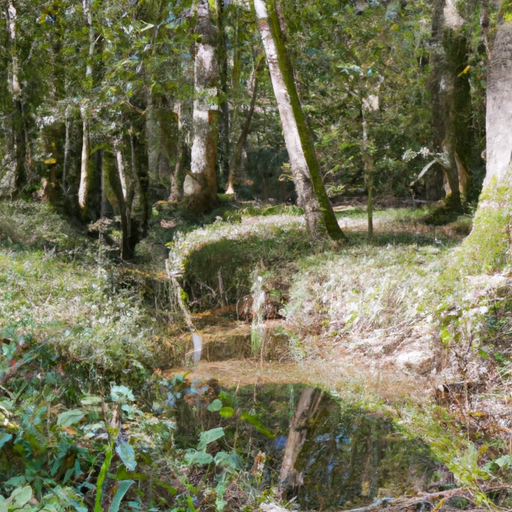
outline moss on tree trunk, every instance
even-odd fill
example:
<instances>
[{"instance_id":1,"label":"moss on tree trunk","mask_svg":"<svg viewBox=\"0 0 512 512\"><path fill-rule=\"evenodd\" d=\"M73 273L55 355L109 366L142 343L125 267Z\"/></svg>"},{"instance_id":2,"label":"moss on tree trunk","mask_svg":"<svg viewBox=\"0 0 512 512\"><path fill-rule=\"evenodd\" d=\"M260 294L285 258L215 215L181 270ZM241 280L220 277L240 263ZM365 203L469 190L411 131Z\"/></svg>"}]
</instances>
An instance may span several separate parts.
<instances>
[{"instance_id":1,"label":"moss on tree trunk","mask_svg":"<svg viewBox=\"0 0 512 512\"><path fill-rule=\"evenodd\" d=\"M462 245L461 262L472 272L477 272L497 270L512 262L510 247L511 242L512 202L512 91L510 84L512 84L512 21L499 27L488 71L487 105L486 116L487 132L486 136L487 148L487 169L472 232Z\"/></svg>"}]
</instances>

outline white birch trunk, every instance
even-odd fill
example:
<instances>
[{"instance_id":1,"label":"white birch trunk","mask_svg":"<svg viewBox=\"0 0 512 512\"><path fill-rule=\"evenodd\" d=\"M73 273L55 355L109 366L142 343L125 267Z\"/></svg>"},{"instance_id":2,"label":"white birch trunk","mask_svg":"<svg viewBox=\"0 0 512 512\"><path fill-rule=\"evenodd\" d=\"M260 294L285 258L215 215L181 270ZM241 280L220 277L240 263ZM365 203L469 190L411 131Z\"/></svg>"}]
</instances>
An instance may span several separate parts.
<instances>
[{"instance_id":1,"label":"white birch trunk","mask_svg":"<svg viewBox=\"0 0 512 512\"><path fill-rule=\"evenodd\" d=\"M83 210L86 206L87 196L88 192L89 170L89 137L86 107L83 104L80 108L80 110L82 121L82 133L83 137L82 144L81 160L80 181L78 196L78 201L79 205Z\"/></svg>"},{"instance_id":2,"label":"white birch trunk","mask_svg":"<svg viewBox=\"0 0 512 512\"><path fill-rule=\"evenodd\" d=\"M120 141L116 138L113 142L114 153L115 155L118 173L121 186L122 194L125 201L127 200L128 196L128 188L127 181L126 170L123 157L122 152L120 148Z\"/></svg>"}]
</instances>

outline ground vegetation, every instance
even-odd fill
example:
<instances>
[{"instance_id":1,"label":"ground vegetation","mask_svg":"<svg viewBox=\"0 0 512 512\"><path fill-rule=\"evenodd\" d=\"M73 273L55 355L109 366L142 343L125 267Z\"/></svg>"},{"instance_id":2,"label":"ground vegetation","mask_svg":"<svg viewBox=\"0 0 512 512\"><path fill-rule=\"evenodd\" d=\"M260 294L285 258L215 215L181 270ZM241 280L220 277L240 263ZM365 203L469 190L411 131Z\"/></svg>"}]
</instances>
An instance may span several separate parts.
<instances>
[{"instance_id":1,"label":"ground vegetation","mask_svg":"<svg viewBox=\"0 0 512 512\"><path fill-rule=\"evenodd\" d=\"M161 2L4 0L0 10L0 511L157 511L428 510L508 510L512 508L511 456L512 290L510 247L510 88L512 16L510 1L309 0L301 3L285 0Z\"/></svg>"}]
</instances>

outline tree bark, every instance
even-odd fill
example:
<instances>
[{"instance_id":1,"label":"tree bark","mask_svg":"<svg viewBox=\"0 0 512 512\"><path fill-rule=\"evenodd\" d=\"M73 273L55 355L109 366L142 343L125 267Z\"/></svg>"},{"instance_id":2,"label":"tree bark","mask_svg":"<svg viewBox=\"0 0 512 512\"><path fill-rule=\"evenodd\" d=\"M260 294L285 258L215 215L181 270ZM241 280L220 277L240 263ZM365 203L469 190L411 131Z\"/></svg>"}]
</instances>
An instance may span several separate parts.
<instances>
[{"instance_id":1,"label":"tree bark","mask_svg":"<svg viewBox=\"0 0 512 512\"><path fill-rule=\"evenodd\" d=\"M217 64L215 56L215 47L217 40L217 30L211 21L209 8L207 0L201 0L197 10L198 19L195 31L200 36L196 49L194 68L194 75L195 95L193 117L193 139L191 161L191 172L186 175L184 182L184 195L186 208L197 213L203 212L212 207L216 199L217 193L216 161L217 155L218 116L217 95Z\"/></svg>"},{"instance_id":2,"label":"tree bark","mask_svg":"<svg viewBox=\"0 0 512 512\"><path fill-rule=\"evenodd\" d=\"M462 254L464 262L472 267L475 272L488 271L499 269L512 260L511 256L512 181L512 22L508 22L498 27L494 46L488 68L486 119L486 150L487 154L486 173L472 232L464 242Z\"/></svg>"},{"instance_id":3,"label":"tree bark","mask_svg":"<svg viewBox=\"0 0 512 512\"><path fill-rule=\"evenodd\" d=\"M89 191L90 171L89 133L87 100L85 100L80 107L83 134L81 160L80 180L78 196L79 205L85 213L87 202L87 196ZM92 88L93 74L93 60L95 45L95 36L92 23L92 14L90 8L89 0L83 0L83 10L86 28L88 29L89 38L88 59L87 57L85 78L86 84L86 89L89 93Z\"/></svg>"},{"instance_id":4,"label":"tree bark","mask_svg":"<svg viewBox=\"0 0 512 512\"><path fill-rule=\"evenodd\" d=\"M368 142L367 125L365 110L370 109L366 107L364 101L361 108L362 120L362 154L365 170L365 182L367 190L367 210L368 232L368 237L370 240L373 236L373 186L374 164L373 157L372 157Z\"/></svg>"},{"instance_id":5,"label":"tree bark","mask_svg":"<svg viewBox=\"0 0 512 512\"><path fill-rule=\"evenodd\" d=\"M120 141L119 139L114 139L113 144L113 150L116 166L116 173L109 173L111 184L118 202L121 220L122 233L121 258L126 261L133 260L135 253L135 241L134 224L131 214L134 195L134 190L132 177L128 175L128 170L125 164Z\"/></svg>"},{"instance_id":6,"label":"tree bark","mask_svg":"<svg viewBox=\"0 0 512 512\"><path fill-rule=\"evenodd\" d=\"M65 112L65 133L64 152L62 172L62 191L66 197L68 192L67 187L67 177L69 160L69 156L71 147L70 132L70 123L69 106L67 106Z\"/></svg>"},{"instance_id":7,"label":"tree bark","mask_svg":"<svg viewBox=\"0 0 512 512\"><path fill-rule=\"evenodd\" d=\"M82 149L81 156L80 181L78 195L78 201L80 208L85 211L89 186L90 175L90 171L89 167L90 163L89 144L89 135L87 113L85 105L80 106L80 112L82 120Z\"/></svg>"},{"instance_id":8,"label":"tree bark","mask_svg":"<svg viewBox=\"0 0 512 512\"><path fill-rule=\"evenodd\" d=\"M312 138L304 116L294 81L292 69L286 51L276 9L275 0L268 0L269 11L264 0L253 0L274 91L280 115L283 132L288 153L295 186L297 192L299 205L304 209L307 228L312 237L321 238L328 234L333 240L341 240L346 238L338 224L325 190L315 152Z\"/></svg>"},{"instance_id":9,"label":"tree bark","mask_svg":"<svg viewBox=\"0 0 512 512\"><path fill-rule=\"evenodd\" d=\"M10 65L7 73L8 81L8 88L12 101L12 109L10 125L7 131L11 132L6 145L6 154L0 170L0 197L12 197L15 192L28 177L28 167L26 156L26 137L22 90L20 80L20 69L18 53L18 14L14 0L9 0L7 6L7 19Z\"/></svg>"},{"instance_id":10,"label":"tree bark","mask_svg":"<svg viewBox=\"0 0 512 512\"><path fill-rule=\"evenodd\" d=\"M472 136L470 119L472 114L471 105L470 86L466 68L468 64L468 42L461 29L465 21L458 12L454 0L435 0L433 8L432 35L433 47L431 55L432 74L433 127L435 150L443 155L440 159L445 178L445 189L447 197L447 206L456 211L462 209L462 197L467 195L471 154Z\"/></svg>"},{"instance_id":11,"label":"tree bark","mask_svg":"<svg viewBox=\"0 0 512 512\"><path fill-rule=\"evenodd\" d=\"M218 37L217 51L219 64L220 88L221 95L220 102L219 148L219 160L220 174L223 179L228 176L229 168L229 153L230 145L229 141L230 133L229 113L228 92L228 60L225 29L224 22L224 0L217 0L216 2Z\"/></svg>"},{"instance_id":12,"label":"tree bark","mask_svg":"<svg viewBox=\"0 0 512 512\"><path fill-rule=\"evenodd\" d=\"M155 110L155 107L153 103L152 93L149 85L146 85L146 108L145 121L146 143L148 159L148 171L151 181L155 183L159 183L158 168L158 163L160 151L160 137Z\"/></svg>"},{"instance_id":13,"label":"tree bark","mask_svg":"<svg viewBox=\"0 0 512 512\"><path fill-rule=\"evenodd\" d=\"M240 162L243 150L250 128L251 123L255 108L258 90L258 72L261 62L261 58L257 63L254 73L254 84L252 94L250 107L246 115L242 129L242 130L233 151L229 166L229 174L226 192L228 194L234 194L234 188L236 176L236 172Z\"/></svg>"},{"instance_id":14,"label":"tree bark","mask_svg":"<svg viewBox=\"0 0 512 512\"><path fill-rule=\"evenodd\" d=\"M174 171L173 173L171 187L171 193L169 197L169 201L180 202L183 197L183 189L185 173L186 168L190 166L190 151L187 142L187 136L184 122L183 121L183 105L179 102L175 107L175 111L177 115L178 127L178 136L177 151Z\"/></svg>"}]
</instances>

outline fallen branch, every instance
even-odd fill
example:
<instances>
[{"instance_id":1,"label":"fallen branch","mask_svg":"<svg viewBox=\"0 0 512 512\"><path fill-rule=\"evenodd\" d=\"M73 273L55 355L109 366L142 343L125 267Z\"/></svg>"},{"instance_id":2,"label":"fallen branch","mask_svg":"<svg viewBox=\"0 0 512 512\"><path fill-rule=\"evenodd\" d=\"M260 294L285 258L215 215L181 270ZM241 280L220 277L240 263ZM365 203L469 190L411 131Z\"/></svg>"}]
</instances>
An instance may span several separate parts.
<instances>
[{"instance_id":1,"label":"fallen branch","mask_svg":"<svg viewBox=\"0 0 512 512\"><path fill-rule=\"evenodd\" d=\"M447 499L454 497L459 497L467 499L474 506L474 501L471 492L468 488L458 488L434 493L422 493L418 496L413 498L392 498L388 497L376 500L372 504L362 507L347 510L346 512L370 512L384 509L388 512L404 512L410 510L415 510L418 505L426 505L430 507L429 509L433 511L441 510ZM473 508L470 512L480 512L485 510L480 508ZM435 504L438 500L440 503Z\"/></svg>"}]
</instances>

